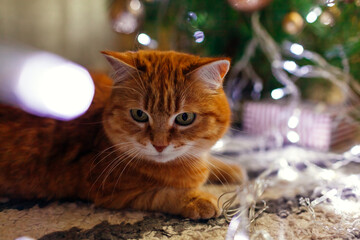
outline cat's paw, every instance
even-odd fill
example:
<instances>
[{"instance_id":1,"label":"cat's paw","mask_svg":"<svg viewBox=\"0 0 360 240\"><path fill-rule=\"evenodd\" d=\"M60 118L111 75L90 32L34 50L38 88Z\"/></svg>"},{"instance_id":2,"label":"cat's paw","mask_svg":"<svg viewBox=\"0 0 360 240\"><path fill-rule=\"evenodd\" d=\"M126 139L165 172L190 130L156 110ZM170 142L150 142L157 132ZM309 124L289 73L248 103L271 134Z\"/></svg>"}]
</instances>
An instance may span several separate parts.
<instances>
[{"instance_id":1,"label":"cat's paw","mask_svg":"<svg viewBox=\"0 0 360 240\"><path fill-rule=\"evenodd\" d=\"M188 218L193 219L207 219L217 217L220 215L220 211L218 207L217 206L217 200L214 195L206 194L201 194L203 195L196 196L190 199L185 206L183 210L181 215Z\"/></svg>"}]
</instances>

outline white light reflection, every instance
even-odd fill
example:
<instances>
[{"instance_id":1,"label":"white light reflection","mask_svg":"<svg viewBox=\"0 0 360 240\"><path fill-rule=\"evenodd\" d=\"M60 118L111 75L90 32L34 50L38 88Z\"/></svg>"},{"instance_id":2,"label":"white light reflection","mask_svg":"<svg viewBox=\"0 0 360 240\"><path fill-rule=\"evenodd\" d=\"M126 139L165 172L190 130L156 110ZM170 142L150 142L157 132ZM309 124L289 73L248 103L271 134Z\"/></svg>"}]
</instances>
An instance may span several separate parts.
<instances>
[{"instance_id":1,"label":"white light reflection","mask_svg":"<svg viewBox=\"0 0 360 240\"><path fill-rule=\"evenodd\" d=\"M304 47L302 45L295 43L293 43L290 47L291 54L292 53L296 55L301 55L304 51Z\"/></svg>"},{"instance_id":2,"label":"white light reflection","mask_svg":"<svg viewBox=\"0 0 360 240\"><path fill-rule=\"evenodd\" d=\"M319 171L318 176L322 179L327 181L331 181L335 179L337 177L335 171L328 169L321 169L323 170Z\"/></svg>"},{"instance_id":3,"label":"white light reflection","mask_svg":"<svg viewBox=\"0 0 360 240\"><path fill-rule=\"evenodd\" d=\"M296 116L291 116L288 121L288 127L292 129L296 128L298 126L299 122L299 118Z\"/></svg>"},{"instance_id":4,"label":"white light reflection","mask_svg":"<svg viewBox=\"0 0 360 240\"><path fill-rule=\"evenodd\" d=\"M322 11L320 7L317 7L313 9L307 14L306 19L306 21L309 23L313 23L317 20L318 16L320 16L322 12Z\"/></svg>"},{"instance_id":5,"label":"white light reflection","mask_svg":"<svg viewBox=\"0 0 360 240\"><path fill-rule=\"evenodd\" d=\"M197 21L197 17L196 13L190 11L189 13L188 11L188 19L186 20L191 21Z\"/></svg>"},{"instance_id":6,"label":"white light reflection","mask_svg":"<svg viewBox=\"0 0 360 240\"><path fill-rule=\"evenodd\" d=\"M286 93L285 92L283 88L278 88L271 91L271 97L276 100L280 99L285 96Z\"/></svg>"},{"instance_id":7,"label":"white light reflection","mask_svg":"<svg viewBox=\"0 0 360 240\"><path fill-rule=\"evenodd\" d=\"M15 89L15 93L21 102L22 106L25 110L37 115L44 116L49 116L63 120L70 120L84 113L90 105L94 94L94 84L87 70L80 66L60 58L54 55L46 53L40 53L28 59L22 69L17 85Z\"/></svg>"},{"instance_id":8,"label":"white light reflection","mask_svg":"<svg viewBox=\"0 0 360 240\"><path fill-rule=\"evenodd\" d=\"M292 72L296 71L298 68L297 64L293 61L286 60L288 61L284 61L283 66L284 69L291 73Z\"/></svg>"},{"instance_id":9,"label":"white light reflection","mask_svg":"<svg viewBox=\"0 0 360 240\"><path fill-rule=\"evenodd\" d=\"M158 42L156 40L152 39L151 40L151 41L149 45L147 46L152 49L156 49L158 46Z\"/></svg>"},{"instance_id":10,"label":"white light reflection","mask_svg":"<svg viewBox=\"0 0 360 240\"><path fill-rule=\"evenodd\" d=\"M140 1L138 0L131 0L129 4L130 8L134 11L138 11L141 9L141 5L142 6Z\"/></svg>"},{"instance_id":11,"label":"white light reflection","mask_svg":"<svg viewBox=\"0 0 360 240\"><path fill-rule=\"evenodd\" d=\"M196 44L197 43L202 43L204 41L205 37L204 32L202 31L196 31L193 36L194 36Z\"/></svg>"},{"instance_id":12,"label":"white light reflection","mask_svg":"<svg viewBox=\"0 0 360 240\"><path fill-rule=\"evenodd\" d=\"M220 141L219 139L211 149L215 151L222 150L225 144L223 139L220 139Z\"/></svg>"},{"instance_id":13,"label":"white light reflection","mask_svg":"<svg viewBox=\"0 0 360 240\"><path fill-rule=\"evenodd\" d=\"M333 0L327 0L326 3L326 5L327 7L331 7L335 6L335 1Z\"/></svg>"},{"instance_id":14,"label":"white light reflection","mask_svg":"<svg viewBox=\"0 0 360 240\"><path fill-rule=\"evenodd\" d=\"M22 237L17 238L14 240L35 240L35 239L30 237L24 236Z\"/></svg>"},{"instance_id":15,"label":"white light reflection","mask_svg":"<svg viewBox=\"0 0 360 240\"><path fill-rule=\"evenodd\" d=\"M125 13L122 13L114 20L113 25L113 29L117 32L127 34L133 33L136 29L138 26L138 24L136 16L128 12L123 12Z\"/></svg>"},{"instance_id":16,"label":"white light reflection","mask_svg":"<svg viewBox=\"0 0 360 240\"><path fill-rule=\"evenodd\" d=\"M288 181L293 181L297 179L298 178L298 174L295 170L290 167L286 159L282 158L280 159L279 160L280 168L278 173L278 177L281 179Z\"/></svg>"},{"instance_id":17,"label":"white light reflection","mask_svg":"<svg viewBox=\"0 0 360 240\"><path fill-rule=\"evenodd\" d=\"M335 210L338 214L352 214L358 212L360 212L360 206L357 202L350 200L345 199L341 199L341 197L337 196L333 196L328 198L331 200L331 203Z\"/></svg>"},{"instance_id":18,"label":"white light reflection","mask_svg":"<svg viewBox=\"0 0 360 240\"><path fill-rule=\"evenodd\" d=\"M234 236L234 240L249 240L249 238L245 233L241 232L239 233L238 233Z\"/></svg>"},{"instance_id":19,"label":"white light reflection","mask_svg":"<svg viewBox=\"0 0 360 240\"><path fill-rule=\"evenodd\" d=\"M140 33L137 38L138 42L141 44L146 46L150 45L151 41L151 39L148 35L144 33Z\"/></svg>"},{"instance_id":20,"label":"white light reflection","mask_svg":"<svg viewBox=\"0 0 360 240\"><path fill-rule=\"evenodd\" d=\"M293 131L289 131L287 134L287 138L291 143L295 143L299 142L300 138L299 134L297 132Z\"/></svg>"},{"instance_id":21,"label":"white light reflection","mask_svg":"<svg viewBox=\"0 0 360 240\"><path fill-rule=\"evenodd\" d=\"M350 153L353 155L355 155L355 156L360 154L360 145L356 145L354 146L350 149Z\"/></svg>"}]
</instances>

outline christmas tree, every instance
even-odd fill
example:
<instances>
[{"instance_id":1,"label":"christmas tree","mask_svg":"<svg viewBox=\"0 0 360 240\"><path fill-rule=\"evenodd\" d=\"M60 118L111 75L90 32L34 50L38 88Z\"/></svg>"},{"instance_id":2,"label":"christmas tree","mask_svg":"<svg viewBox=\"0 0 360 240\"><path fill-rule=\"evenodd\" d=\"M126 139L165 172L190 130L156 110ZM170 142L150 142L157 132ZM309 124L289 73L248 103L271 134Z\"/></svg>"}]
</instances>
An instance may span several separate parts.
<instances>
[{"instance_id":1,"label":"christmas tree","mask_svg":"<svg viewBox=\"0 0 360 240\"><path fill-rule=\"evenodd\" d=\"M146 42L137 46L144 48L150 47L165 50L175 50L188 52L205 56L227 56L233 58L233 65L243 57L249 47L249 43L254 36L254 31L251 18L255 11L259 11L260 23L279 47L291 43L297 43L300 48L309 50L321 56L331 65L343 70L356 78L359 74L360 70L357 66L360 61L360 1L345 0L341 1L333 0L291 0L287 1L279 0L254 0L250 1L240 0L209 0L205 1L179 0L162 1L150 0L144 1L132 0L128 2L130 12L141 3L142 13L137 15L138 21L143 23L137 29L137 33L145 33L150 39ZM319 77L314 77L306 80L296 81L303 98L323 101L333 103L338 103L344 100L337 91L333 91L333 84L326 79ZM273 76L271 66L272 62L266 57L266 53L257 47L249 60L257 77L261 78L264 83L261 87L262 97L268 97L271 91L281 86L278 80ZM299 65L309 64L309 59L296 59ZM290 55L285 60L293 60ZM247 94L245 90L242 98Z\"/></svg>"}]
</instances>

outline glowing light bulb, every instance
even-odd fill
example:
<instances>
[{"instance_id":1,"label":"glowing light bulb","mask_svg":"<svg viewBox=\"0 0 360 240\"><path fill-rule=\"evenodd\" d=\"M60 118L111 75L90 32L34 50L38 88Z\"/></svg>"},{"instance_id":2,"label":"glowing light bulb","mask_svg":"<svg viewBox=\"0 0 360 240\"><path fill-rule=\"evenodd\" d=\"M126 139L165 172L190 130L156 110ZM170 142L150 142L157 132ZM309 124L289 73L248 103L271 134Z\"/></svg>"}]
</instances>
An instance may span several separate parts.
<instances>
[{"instance_id":1,"label":"glowing light bulb","mask_svg":"<svg viewBox=\"0 0 360 240\"><path fill-rule=\"evenodd\" d=\"M134 32L138 26L138 24L136 16L128 12L125 12L121 14L114 20L113 25L113 29L117 32L122 33L129 34Z\"/></svg>"},{"instance_id":2,"label":"glowing light bulb","mask_svg":"<svg viewBox=\"0 0 360 240\"><path fill-rule=\"evenodd\" d=\"M36 240L34 238L26 237L28 236L24 236L22 237L17 238L14 240Z\"/></svg>"},{"instance_id":3,"label":"glowing light bulb","mask_svg":"<svg viewBox=\"0 0 360 240\"><path fill-rule=\"evenodd\" d=\"M289 131L287 134L287 138L291 143L295 143L299 142L300 138L299 134L297 132L293 131Z\"/></svg>"},{"instance_id":4,"label":"glowing light bulb","mask_svg":"<svg viewBox=\"0 0 360 240\"><path fill-rule=\"evenodd\" d=\"M158 46L158 42L156 40L152 39L151 40L151 41L149 45L147 46L152 49L156 49Z\"/></svg>"},{"instance_id":5,"label":"glowing light bulb","mask_svg":"<svg viewBox=\"0 0 360 240\"><path fill-rule=\"evenodd\" d=\"M313 9L307 14L306 19L306 21L309 23L313 23L317 20L318 16L320 16L322 12L322 11L320 7L317 7Z\"/></svg>"},{"instance_id":6,"label":"glowing light bulb","mask_svg":"<svg viewBox=\"0 0 360 240\"><path fill-rule=\"evenodd\" d=\"M288 71L291 72L297 71L295 70L299 67L297 65L294 61L290 61L288 60L283 63L283 68Z\"/></svg>"},{"instance_id":7,"label":"glowing light bulb","mask_svg":"<svg viewBox=\"0 0 360 240\"><path fill-rule=\"evenodd\" d=\"M131 0L129 4L129 5L132 10L137 11L141 9L141 2L138 0Z\"/></svg>"},{"instance_id":8,"label":"glowing light bulb","mask_svg":"<svg viewBox=\"0 0 360 240\"><path fill-rule=\"evenodd\" d=\"M299 122L299 118L296 116L291 116L288 121L288 127L292 129L296 128L298 126Z\"/></svg>"},{"instance_id":9,"label":"glowing light bulb","mask_svg":"<svg viewBox=\"0 0 360 240\"><path fill-rule=\"evenodd\" d=\"M204 41L205 37L204 32L202 31L196 31L193 36L194 36L196 44L197 43L202 43Z\"/></svg>"},{"instance_id":10,"label":"glowing light bulb","mask_svg":"<svg viewBox=\"0 0 360 240\"><path fill-rule=\"evenodd\" d=\"M279 161L280 168L278 173L278 177L281 179L288 181L293 181L298 177L298 173L293 169L290 167L286 159L284 158L280 158Z\"/></svg>"},{"instance_id":11,"label":"glowing light bulb","mask_svg":"<svg viewBox=\"0 0 360 240\"><path fill-rule=\"evenodd\" d=\"M295 54L296 55L301 55L303 53L304 49L302 45L295 43L293 43L290 48L291 53Z\"/></svg>"},{"instance_id":12,"label":"glowing light bulb","mask_svg":"<svg viewBox=\"0 0 360 240\"><path fill-rule=\"evenodd\" d=\"M330 181L334 179L335 177L336 179L336 175L335 171L327 169L321 169L323 170L319 172L318 175L321 178L325 180Z\"/></svg>"},{"instance_id":13,"label":"glowing light bulb","mask_svg":"<svg viewBox=\"0 0 360 240\"><path fill-rule=\"evenodd\" d=\"M239 233L238 233L234 236L234 240L249 240L249 238L245 233L241 232Z\"/></svg>"},{"instance_id":14,"label":"glowing light bulb","mask_svg":"<svg viewBox=\"0 0 360 240\"><path fill-rule=\"evenodd\" d=\"M279 178L287 181L293 181L297 179L298 175L298 173L294 170L289 167L282 169L279 170L278 175Z\"/></svg>"},{"instance_id":15,"label":"glowing light bulb","mask_svg":"<svg viewBox=\"0 0 360 240\"><path fill-rule=\"evenodd\" d=\"M49 116L63 120L70 120L80 115L86 111L90 105L94 94L94 85L90 76L86 69L80 66L65 60L61 61L56 56L46 53L40 53L27 60L21 71L20 76L14 91L21 103L23 109L40 116Z\"/></svg>"},{"instance_id":16,"label":"glowing light bulb","mask_svg":"<svg viewBox=\"0 0 360 240\"><path fill-rule=\"evenodd\" d=\"M325 3L327 7L331 7L335 6L335 1L333 0L326 0L326 3Z\"/></svg>"},{"instance_id":17,"label":"glowing light bulb","mask_svg":"<svg viewBox=\"0 0 360 240\"><path fill-rule=\"evenodd\" d=\"M151 43L151 39L147 34L143 33L142 33L138 35L137 39L140 44L147 46Z\"/></svg>"},{"instance_id":18,"label":"glowing light bulb","mask_svg":"<svg viewBox=\"0 0 360 240\"><path fill-rule=\"evenodd\" d=\"M38 51L25 46L5 42L0 44L0 101L21 108L28 113L43 117L48 117L63 120L71 120L81 115L87 110L91 103L94 95L94 84L90 75L86 69L79 65L69 61L54 54L42 51Z\"/></svg>"},{"instance_id":19,"label":"glowing light bulb","mask_svg":"<svg viewBox=\"0 0 360 240\"><path fill-rule=\"evenodd\" d=\"M320 16L322 12L322 11L320 7L315 7L313 10L317 16Z\"/></svg>"},{"instance_id":20,"label":"glowing light bulb","mask_svg":"<svg viewBox=\"0 0 360 240\"><path fill-rule=\"evenodd\" d=\"M188 16L187 20L190 22L193 21L197 21L197 17L196 13L190 11L189 13L188 11Z\"/></svg>"},{"instance_id":21,"label":"glowing light bulb","mask_svg":"<svg viewBox=\"0 0 360 240\"><path fill-rule=\"evenodd\" d=\"M350 149L350 153L353 155L359 155L360 153L360 145L356 145L354 146Z\"/></svg>"},{"instance_id":22,"label":"glowing light bulb","mask_svg":"<svg viewBox=\"0 0 360 240\"><path fill-rule=\"evenodd\" d=\"M314 23L317 19L317 15L313 12L309 12L307 16L306 17L306 21L309 23Z\"/></svg>"},{"instance_id":23,"label":"glowing light bulb","mask_svg":"<svg viewBox=\"0 0 360 240\"><path fill-rule=\"evenodd\" d=\"M272 98L276 100L281 99L283 96L284 98L285 93L284 89L280 88L272 90L271 95Z\"/></svg>"},{"instance_id":24,"label":"glowing light bulb","mask_svg":"<svg viewBox=\"0 0 360 240\"><path fill-rule=\"evenodd\" d=\"M224 145L224 140L220 139L221 140L218 140L212 148L212 150L220 150L224 147L225 143Z\"/></svg>"}]
</instances>

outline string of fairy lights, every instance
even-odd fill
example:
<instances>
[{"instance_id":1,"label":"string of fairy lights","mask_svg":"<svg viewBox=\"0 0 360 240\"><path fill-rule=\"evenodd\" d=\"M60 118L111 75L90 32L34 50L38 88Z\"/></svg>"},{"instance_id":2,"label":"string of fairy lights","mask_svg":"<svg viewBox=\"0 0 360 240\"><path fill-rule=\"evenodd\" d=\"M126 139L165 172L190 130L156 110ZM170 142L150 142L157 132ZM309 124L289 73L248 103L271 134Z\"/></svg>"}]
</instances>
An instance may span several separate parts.
<instances>
[{"instance_id":1,"label":"string of fairy lights","mask_svg":"<svg viewBox=\"0 0 360 240\"><path fill-rule=\"evenodd\" d=\"M284 180L288 182L290 188L298 189L305 186L313 191L314 199L306 198L300 198L299 203L306 211L310 213L315 224L321 224L316 221L316 208L322 204L327 204L334 208L335 213L341 214L346 213L351 215L355 220L359 218L360 202L360 174L345 174L338 170L353 162L360 162L360 145L354 145L347 151L341 154L323 153L306 151L299 148L288 148L284 150L274 150L279 154L272 157L271 165L255 179L239 186L229 199L224 202L223 207L224 215L230 223L226 239L273 239L269 233L264 230L260 230L250 233L252 225L256 220L267 208L266 202L262 197L266 190L283 183ZM256 72L245 70L248 68L252 69L250 59L256 48L260 47L271 63L273 74L278 81L283 84L283 87L272 90L271 97L276 100L289 96L287 103L292 112L288 117L287 125L288 129L287 140L293 143L298 143L300 136L295 130L299 123L299 116L301 112L300 103L300 92L295 84L295 80L302 78L310 78L317 77L326 79L340 88L344 96L343 107L352 106L351 111L357 115L360 114L355 106L359 103L359 84L349 73L349 67L345 56L343 55L343 69L331 65L317 53L305 49L301 44L286 42L280 48L261 25L258 13L253 13L251 20L254 37L250 42L242 59L236 63L230 76L235 77L241 72L246 72L242 76L253 82L253 91L260 93L262 89L262 83ZM349 234L354 227L354 220L350 225L343 222L335 224L328 231L336 231L343 230ZM287 60L284 55L299 59L305 58L314 64L312 65L299 66L294 60ZM322 13L315 7L309 13L305 19L310 23ZM314 158L323 160L326 164L325 168L317 166L311 159L310 155ZM306 166L306 170L300 170L295 167L300 162ZM353 199L344 198L344 193L349 192ZM265 155L261 155L258 159L264 160ZM244 85L237 85L241 90ZM327 4L333 4L330 0Z\"/></svg>"},{"instance_id":2,"label":"string of fairy lights","mask_svg":"<svg viewBox=\"0 0 360 240\"><path fill-rule=\"evenodd\" d=\"M296 144L301 140L301 136L297 130L301 120L301 93L295 82L305 78L318 78L325 79L339 88L343 96L341 105L337 106L341 111L340 117L348 117L356 122L360 117L360 110L356 108L360 102L360 86L358 82L350 73L349 62L342 46L337 45L341 58L342 68L331 65L326 59L316 52L306 49L299 43L286 41L279 45L275 41L261 24L259 18L259 13L254 12L269 4L272 0L257 1L252 5L252 1L228 0L235 9L246 12L251 12L251 28L254 35L247 45L240 61L236 62L228 76L227 86L226 90L229 97L230 105L235 111L240 108L240 101L242 92L250 83L252 87L251 96L253 100L260 100L265 84L250 61L258 49L262 51L271 65L271 71L276 80L284 86L272 90L270 95L273 100L286 100L288 111L285 136L276 131L262 136L247 136L237 142L232 138L223 138L213 147L213 151L220 154L226 149L233 147L235 151L242 153L236 156L249 164L264 166L264 170L258 177L239 186L234 192L225 194L227 199L222 206L225 218L229 223L226 239L263 239L268 240L273 239L269 232L262 229L254 231L253 226L261 215L268 207L264 196L265 192L286 182L287 189L295 189L304 188L312 190L312 199L305 197L299 199L299 203L307 213L311 213L313 225L322 224L316 221L317 207L324 205L329 205L339 214L348 213L355 219L351 224L339 223L333 225L327 231L334 231L343 230L347 232L356 227L360 227L360 204L360 174L345 174L340 170L354 162L360 162L360 145L355 144L343 153L329 153L313 151L292 146L283 148L285 141ZM327 26L333 26L336 19L329 9L334 7L338 1L334 0L325 0L310 9L304 18L295 10L285 15L283 23L283 30L290 35L298 34L303 28L305 24L312 24L318 21ZM128 0L123 10L113 18L113 27L116 32L128 34L136 32L140 24L139 20L144 12L144 4L139 0ZM158 48L158 41L145 32L141 32L136 35L136 40L140 45L152 49ZM205 35L203 31L194 28L193 39L196 43L204 43ZM195 12L189 11L187 17L189 22L198 20ZM319 159L323 160L325 167L320 167L314 162ZM296 166L300 163L307 167L300 169ZM360 0L355 0L356 6L360 6ZM353 198L343 198L347 194ZM306 65L298 64L305 61ZM241 72L241 81L238 77Z\"/></svg>"}]
</instances>

